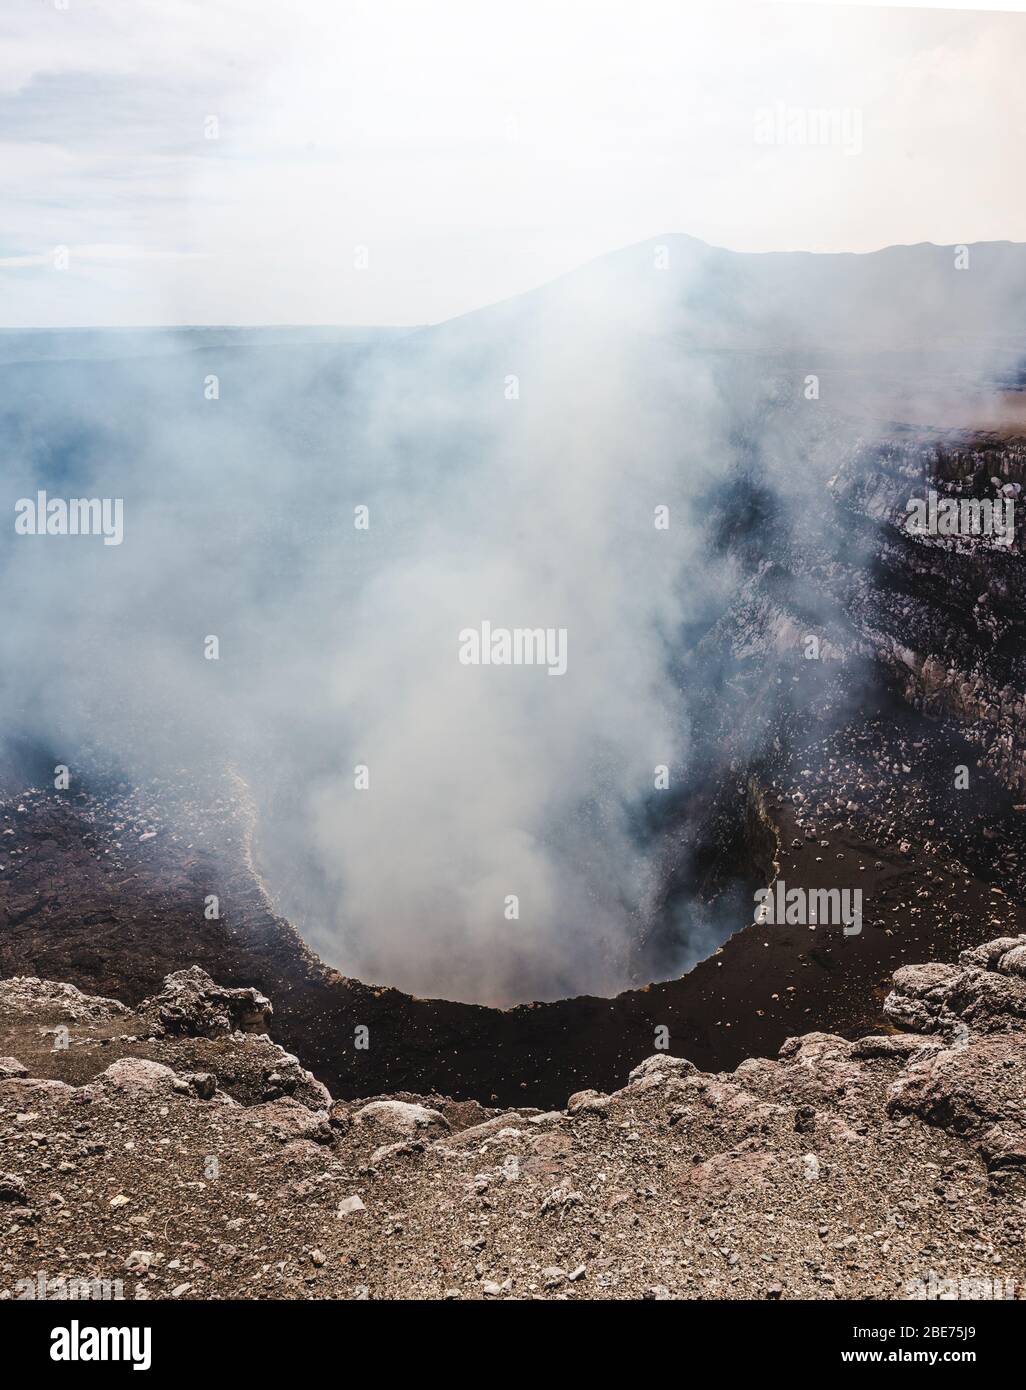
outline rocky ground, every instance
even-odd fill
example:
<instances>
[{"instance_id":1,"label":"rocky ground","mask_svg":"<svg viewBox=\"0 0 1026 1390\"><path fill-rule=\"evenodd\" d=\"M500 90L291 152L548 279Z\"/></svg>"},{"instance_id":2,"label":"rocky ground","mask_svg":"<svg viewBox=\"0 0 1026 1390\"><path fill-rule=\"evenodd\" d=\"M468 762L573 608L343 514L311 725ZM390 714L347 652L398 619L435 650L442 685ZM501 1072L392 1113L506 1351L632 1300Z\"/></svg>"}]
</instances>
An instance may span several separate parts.
<instances>
[{"instance_id":1,"label":"rocky ground","mask_svg":"<svg viewBox=\"0 0 1026 1390\"><path fill-rule=\"evenodd\" d=\"M296 1298L362 1299L599 1298L918 1299L956 1291L963 1297L1009 1297L1026 1292L1026 935L965 950L956 964L913 964L898 970L885 1005L886 1029L854 1041L815 1032L787 1040L776 1059L750 1058L730 1072L703 1073L685 1058L656 1052L609 1094L581 1091L559 1109L501 1108L408 1094L340 1102L267 1036L272 1005L254 989L221 989L198 966L175 974L135 1010L55 982L20 976L0 983L0 1297L65 1296L74 1279L127 1299Z\"/></svg>"}]
</instances>

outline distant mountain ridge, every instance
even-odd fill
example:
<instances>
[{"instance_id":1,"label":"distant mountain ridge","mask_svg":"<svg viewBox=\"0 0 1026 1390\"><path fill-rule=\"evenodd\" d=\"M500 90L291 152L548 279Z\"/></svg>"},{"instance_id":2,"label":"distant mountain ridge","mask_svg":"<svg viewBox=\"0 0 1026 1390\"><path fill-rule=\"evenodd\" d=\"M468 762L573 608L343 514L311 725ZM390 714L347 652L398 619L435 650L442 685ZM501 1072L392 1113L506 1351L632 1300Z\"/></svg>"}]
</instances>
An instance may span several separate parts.
<instances>
[{"instance_id":1,"label":"distant mountain ridge","mask_svg":"<svg viewBox=\"0 0 1026 1390\"><path fill-rule=\"evenodd\" d=\"M371 344L384 345L406 338L478 343L492 338L596 328L679 337L695 349L787 352L812 347L842 351L902 351L973 350L1026 356L1026 243L989 241L947 246L928 242L891 246L872 252L739 252L711 245L682 232L655 237L601 256L531 290L434 324L404 328L368 326L174 326L160 328L0 329L0 362L62 357L111 357L210 348Z\"/></svg>"},{"instance_id":2,"label":"distant mountain ridge","mask_svg":"<svg viewBox=\"0 0 1026 1390\"><path fill-rule=\"evenodd\" d=\"M715 247L682 233L655 238L601 257L534 290L426 330L426 334L489 336L496 331L524 333L582 323L684 337L697 349L784 350L813 346L863 351L973 348L1026 354L1026 245L1004 241L981 242L962 247L932 245L893 246L869 253L737 252Z\"/></svg>"}]
</instances>

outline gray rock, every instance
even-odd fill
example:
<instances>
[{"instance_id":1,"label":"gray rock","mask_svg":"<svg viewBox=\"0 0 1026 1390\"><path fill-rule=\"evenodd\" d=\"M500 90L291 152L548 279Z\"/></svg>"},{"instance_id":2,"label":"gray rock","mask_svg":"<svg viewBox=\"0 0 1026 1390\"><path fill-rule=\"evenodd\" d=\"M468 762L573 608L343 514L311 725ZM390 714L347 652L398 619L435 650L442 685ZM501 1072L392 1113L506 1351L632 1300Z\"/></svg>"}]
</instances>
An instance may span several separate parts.
<instances>
[{"instance_id":1,"label":"gray rock","mask_svg":"<svg viewBox=\"0 0 1026 1390\"><path fill-rule=\"evenodd\" d=\"M610 1108L612 1102L609 1096L594 1090L589 1089L575 1093L567 1101L567 1112L572 1115L589 1114L602 1116L606 1114Z\"/></svg>"},{"instance_id":2,"label":"gray rock","mask_svg":"<svg viewBox=\"0 0 1026 1390\"><path fill-rule=\"evenodd\" d=\"M503 1129L524 1125L524 1118L516 1112L509 1111L454 1133L445 1138L445 1144L451 1147L469 1147L480 1144L496 1135ZM532 1122L538 1117L531 1117Z\"/></svg>"},{"instance_id":3,"label":"gray rock","mask_svg":"<svg viewBox=\"0 0 1026 1390\"><path fill-rule=\"evenodd\" d=\"M105 1022L128 1016L131 1012L125 1005L115 1000L85 994L72 984L41 979L29 976L17 976L0 980L0 1016L12 1018L31 1018L37 1023L64 1024L94 1022Z\"/></svg>"},{"instance_id":4,"label":"gray rock","mask_svg":"<svg viewBox=\"0 0 1026 1390\"><path fill-rule=\"evenodd\" d=\"M197 1097L203 1100L211 1100L216 1092L217 1078L213 1073L205 1072L190 1073L186 1078Z\"/></svg>"},{"instance_id":5,"label":"gray rock","mask_svg":"<svg viewBox=\"0 0 1026 1390\"><path fill-rule=\"evenodd\" d=\"M1026 979L1026 941L1019 941L1016 945L1001 955L997 965L999 972Z\"/></svg>"},{"instance_id":6,"label":"gray rock","mask_svg":"<svg viewBox=\"0 0 1026 1390\"><path fill-rule=\"evenodd\" d=\"M499 1297L511 1291L512 1287L512 1278L507 1278L501 1284L493 1280L485 1280L482 1285L482 1290L485 1296L492 1297Z\"/></svg>"},{"instance_id":7,"label":"gray rock","mask_svg":"<svg viewBox=\"0 0 1026 1390\"><path fill-rule=\"evenodd\" d=\"M1023 944L1023 937L1002 937L961 952L958 958L959 964L985 969L995 969L1001 957L1013 949Z\"/></svg>"},{"instance_id":8,"label":"gray rock","mask_svg":"<svg viewBox=\"0 0 1026 1390\"><path fill-rule=\"evenodd\" d=\"M373 1101L355 1112L355 1122L378 1135L388 1135L396 1139L410 1138L415 1135L438 1134L448 1131L448 1123L438 1111L419 1104L392 1100Z\"/></svg>"},{"instance_id":9,"label":"gray rock","mask_svg":"<svg viewBox=\"0 0 1026 1390\"><path fill-rule=\"evenodd\" d=\"M280 1100L241 1108L241 1119L246 1123L264 1127L276 1138L284 1142L304 1139L319 1144L330 1143L332 1135L326 1112L314 1112L291 1098L284 1098Z\"/></svg>"},{"instance_id":10,"label":"gray rock","mask_svg":"<svg viewBox=\"0 0 1026 1390\"><path fill-rule=\"evenodd\" d=\"M901 1060L907 1060L927 1048L941 1046L940 1041L928 1038L902 1035L871 1035L860 1039L852 1044L851 1053L852 1059L865 1060L877 1058L891 1058Z\"/></svg>"},{"instance_id":11,"label":"gray rock","mask_svg":"<svg viewBox=\"0 0 1026 1390\"><path fill-rule=\"evenodd\" d=\"M952 986L962 973L958 966L933 963L901 967L893 976L894 989L884 1001L884 1014L899 1027L914 1032L930 1033L940 1031L947 1015L947 996Z\"/></svg>"},{"instance_id":12,"label":"gray rock","mask_svg":"<svg viewBox=\"0 0 1026 1390\"><path fill-rule=\"evenodd\" d=\"M102 1084L117 1090L135 1093L161 1093L172 1094L181 1083L181 1078L170 1068L160 1063L147 1059L135 1057L124 1057L112 1064L96 1079Z\"/></svg>"},{"instance_id":13,"label":"gray rock","mask_svg":"<svg viewBox=\"0 0 1026 1390\"><path fill-rule=\"evenodd\" d=\"M657 1053L640 1062L629 1074L629 1083L636 1083L653 1076L665 1078L672 1076L683 1076L694 1073L697 1069L694 1064L684 1058L662 1053Z\"/></svg>"}]
</instances>

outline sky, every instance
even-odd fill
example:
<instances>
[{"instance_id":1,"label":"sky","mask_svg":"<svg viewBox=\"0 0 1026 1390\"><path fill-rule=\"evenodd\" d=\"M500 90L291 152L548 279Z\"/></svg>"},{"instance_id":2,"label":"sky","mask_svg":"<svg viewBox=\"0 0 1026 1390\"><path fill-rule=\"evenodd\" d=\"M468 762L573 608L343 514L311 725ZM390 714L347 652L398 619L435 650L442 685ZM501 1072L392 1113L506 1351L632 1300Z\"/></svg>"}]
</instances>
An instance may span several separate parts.
<instances>
[{"instance_id":1,"label":"sky","mask_svg":"<svg viewBox=\"0 0 1026 1390\"><path fill-rule=\"evenodd\" d=\"M6 0L0 21L0 327L121 326L164 324L415 324L436 322L524 291L611 250L665 233L682 232L737 250L869 251L891 243L1026 240L1020 134L1026 127L1026 14L864 6L691 3L686 0L521 0L508 8L473 0L289 0Z\"/></svg>"}]
</instances>

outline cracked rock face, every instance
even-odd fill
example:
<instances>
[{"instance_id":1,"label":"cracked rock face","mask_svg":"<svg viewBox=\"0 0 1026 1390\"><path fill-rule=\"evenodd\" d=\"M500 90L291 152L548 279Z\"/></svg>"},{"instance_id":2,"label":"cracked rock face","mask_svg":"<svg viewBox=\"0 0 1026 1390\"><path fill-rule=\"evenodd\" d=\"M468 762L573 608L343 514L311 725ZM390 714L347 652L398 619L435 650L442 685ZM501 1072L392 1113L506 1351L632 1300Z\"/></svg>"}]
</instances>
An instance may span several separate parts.
<instances>
[{"instance_id":1,"label":"cracked rock face","mask_svg":"<svg viewBox=\"0 0 1026 1390\"><path fill-rule=\"evenodd\" d=\"M260 1008L251 991L223 990L201 972L178 972L137 1013L37 980L0 981L0 1204L6 1238L0 1248L0 1299L51 1267L73 1277L122 1280L126 1298L824 1298L919 1299L957 1280L988 1298L1026 1287L1022 1210L1026 1195L1026 1031L1019 990L1026 937L1004 937L965 952L956 966L909 965L897 971L886 1014L907 1031L849 1040L821 1031L787 1039L776 1058L749 1058L731 1072L704 1073L684 1058L660 1052L635 1067L620 1090L578 1090L562 1110L506 1109L409 1093L339 1102L269 1038L226 1027ZM55 1011L65 1010L67 1046L53 1047ZM154 1033L154 1017L165 1004L174 1027ZM88 1251L81 1269L68 1267L68 1250Z\"/></svg>"},{"instance_id":2,"label":"cracked rock face","mask_svg":"<svg viewBox=\"0 0 1026 1390\"><path fill-rule=\"evenodd\" d=\"M1026 789L1026 750L1022 736L1026 674L1026 653L1021 640L1023 585L1021 534L1008 547L971 540L914 537L907 532L907 499L923 495L926 480L944 494L955 497L1020 496L1026 476L1026 456L1021 441L1001 442L982 436L949 441L940 452L931 441L896 438L865 453L854 450L831 481L831 493L848 514L873 520L882 538L878 551L878 583L863 584L863 604L854 618L861 637L882 665L890 669L908 703L930 715L954 717L981 752L984 761L1009 788Z\"/></svg>"}]
</instances>

